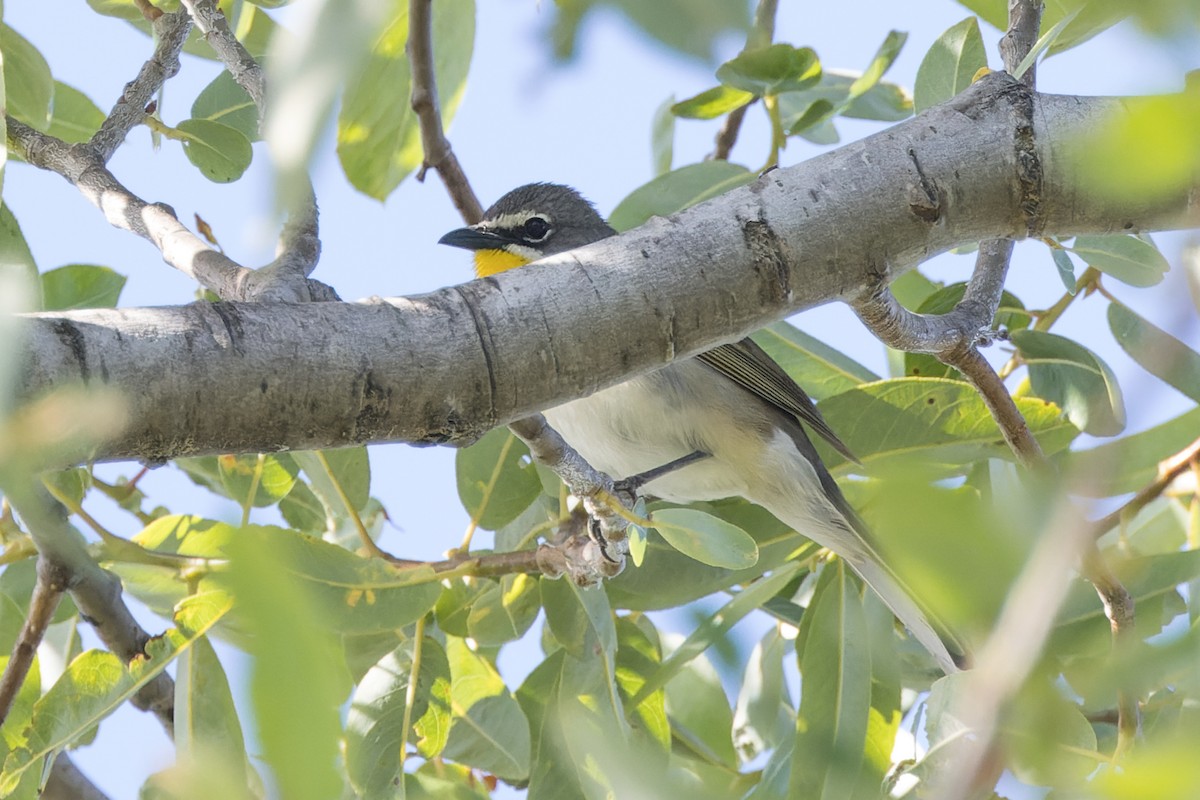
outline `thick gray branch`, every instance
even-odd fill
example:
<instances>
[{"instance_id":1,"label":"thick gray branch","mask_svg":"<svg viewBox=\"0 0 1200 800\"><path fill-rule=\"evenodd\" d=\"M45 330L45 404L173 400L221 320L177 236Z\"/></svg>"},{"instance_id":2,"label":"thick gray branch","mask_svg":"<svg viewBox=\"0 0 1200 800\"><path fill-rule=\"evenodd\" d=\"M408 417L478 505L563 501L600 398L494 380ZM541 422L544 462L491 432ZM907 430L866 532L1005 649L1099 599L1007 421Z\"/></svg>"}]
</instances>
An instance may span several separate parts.
<instances>
[{"instance_id":1,"label":"thick gray branch","mask_svg":"<svg viewBox=\"0 0 1200 800\"><path fill-rule=\"evenodd\" d=\"M772 171L751 184L691 209L538 265L416 297L369 303L259 306L230 303L162 309L95 310L29 316L23 330L30 356L18 390L24 398L77 381L117 388L129 396L131 427L97 457L155 460L196 453L267 451L389 441L466 443L484 431L741 336L800 309L854 296L950 247L991 238L1163 229L1195 223L1197 204L1191 193L1152 201L1090 192L1071 153L1081 138L1124 110L1118 100L1035 95L998 73L983 79L958 98L886 131L791 168ZM1015 145L1013 104L1030 103L1042 189L1032 197L1025 184L1023 154Z\"/></svg>"}]
</instances>

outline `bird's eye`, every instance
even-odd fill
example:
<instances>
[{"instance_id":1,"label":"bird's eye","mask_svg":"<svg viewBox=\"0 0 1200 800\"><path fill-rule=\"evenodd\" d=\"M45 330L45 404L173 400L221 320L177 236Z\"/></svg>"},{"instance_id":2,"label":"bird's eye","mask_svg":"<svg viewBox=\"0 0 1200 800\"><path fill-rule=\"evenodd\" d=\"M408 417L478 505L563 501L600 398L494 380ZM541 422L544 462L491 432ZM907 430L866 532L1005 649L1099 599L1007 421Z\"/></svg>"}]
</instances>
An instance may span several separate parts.
<instances>
[{"instance_id":1,"label":"bird's eye","mask_svg":"<svg viewBox=\"0 0 1200 800\"><path fill-rule=\"evenodd\" d=\"M522 230L525 239L536 242L545 239L549 233L551 228L550 223L544 218L539 216L535 216L528 219L524 224Z\"/></svg>"}]
</instances>

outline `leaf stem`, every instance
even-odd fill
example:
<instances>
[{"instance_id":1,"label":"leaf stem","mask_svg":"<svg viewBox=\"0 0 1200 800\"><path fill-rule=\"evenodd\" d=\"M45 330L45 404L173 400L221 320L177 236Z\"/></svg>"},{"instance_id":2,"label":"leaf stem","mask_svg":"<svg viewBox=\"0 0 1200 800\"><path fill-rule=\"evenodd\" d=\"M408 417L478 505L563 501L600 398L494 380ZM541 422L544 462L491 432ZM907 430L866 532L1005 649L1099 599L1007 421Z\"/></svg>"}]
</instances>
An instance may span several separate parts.
<instances>
[{"instance_id":1,"label":"leaf stem","mask_svg":"<svg viewBox=\"0 0 1200 800\"><path fill-rule=\"evenodd\" d=\"M355 528L365 549L374 557L390 561L396 560L390 554L380 548L370 535L363 522L360 515L332 469L323 451L315 449L314 454L321 465L343 505Z\"/></svg>"},{"instance_id":2,"label":"leaf stem","mask_svg":"<svg viewBox=\"0 0 1200 800\"><path fill-rule=\"evenodd\" d=\"M414 637L412 663L408 683L405 694L405 707L404 711L399 755L400 775L400 781L404 779L404 768L407 755L408 738L412 721L412 710L415 703L417 687L419 680L422 659L423 643L425 628L425 619L423 615L416 623Z\"/></svg>"},{"instance_id":3,"label":"leaf stem","mask_svg":"<svg viewBox=\"0 0 1200 800\"><path fill-rule=\"evenodd\" d=\"M251 477L251 481L248 493L246 498L242 504L242 511L241 526L245 527L249 522L251 511L262 477L265 465L265 453L259 453L257 457L256 464Z\"/></svg>"}]
</instances>

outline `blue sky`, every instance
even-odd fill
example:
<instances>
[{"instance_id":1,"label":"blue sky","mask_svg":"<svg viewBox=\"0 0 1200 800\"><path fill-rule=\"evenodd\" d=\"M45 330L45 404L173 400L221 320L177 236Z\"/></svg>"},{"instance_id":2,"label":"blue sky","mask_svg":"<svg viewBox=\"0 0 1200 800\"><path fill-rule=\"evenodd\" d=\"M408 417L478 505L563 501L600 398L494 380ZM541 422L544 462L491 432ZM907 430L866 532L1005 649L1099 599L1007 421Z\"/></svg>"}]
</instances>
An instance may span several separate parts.
<instances>
[{"instance_id":1,"label":"blue sky","mask_svg":"<svg viewBox=\"0 0 1200 800\"><path fill-rule=\"evenodd\" d=\"M455 151L485 206L509 188L535 179L576 185L606 214L630 191L652 177L649 142L651 114L667 96L686 97L713 85L712 66L673 55L633 29L615 11L595 13L584 28L576 61L564 66L553 65L541 35L553 13L550 0L479 0L476 47L465 98L450 133ZM438 179L406 181L385 204L356 194L342 177L328 136L313 165L325 251L315 277L333 285L345 299L418 293L471 278L469 259L463 252L436 246L439 235L461 224ZM4 188L41 269L78 262L106 264L130 277L121 305L175 305L192 301L195 286L165 265L150 244L109 226L64 180L21 165L9 165ZM202 179L173 142L154 152L146 129L137 129L111 164L116 175L144 199L170 203L187 224L197 212L212 226L228 254L250 267L270 261L274 246L272 183L265 148L256 144L254 165L239 183L217 186ZM776 39L815 47L827 67L857 69L866 65L890 28L908 31L910 39L887 79L910 87L921 57L940 33L969 14L951 0L875 0L834 4L782 0ZM149 40L118 20L95 16L76 0L7 0L4 20L42 49L58 79L74 84L104 108L110 105L150 52ZM409 557L436 557L459 542L467 521L454 492L453 450L394 445L372 449L373 493L383 501L395 525L384 546ZM1197 47L1163 47L1126 26L1044 64L1038 75L1042 90L1074 94L1129 94L1179 90L1185 70L1198 66ZM173 751L152 718L127 708L103 724L97 744L76 753L78 764L114 798L133 798L146 774L170 764ZM1100 302L1083 302L1064 319L1060 331L1079 338L1110 361L1125 389L1132 429L1154 424L1184 406L1171 390L1147 381L1110 341ZM792 321L883 373L884 352L845 307L831 306L809 311ZM1198 331L1180 327L1195 316L1179 268L1160 287L1142 292L1109 283L1142 314L1195 343ZM154 503L179 511L235 520L234 507L197 491L172 467L155 470L142 484ZM1031 307L1045 307L1062 291L1044 246L1019 246L1009 286ZM169 124L185 117L195 95L216 73L216 64L185 56L182 74L167 85L161 114ZM710 150L716 124L681 120L676 129L675 165L695 162ZM754 167L763 161L768 140L759 109L752 109L733 158ZM948 281L966 278L970 260L943 256L930 271ZM93 500L93 512L127 535L137 532L106 501ZM784 166L808 158L821 150L798 139L783 153ZM877 123L838 122L845 140L881 129ZM518 655L506 657L507 677L518 681L532 662ZM1181 235L1157 239L1176 266ZM984 27L992 68L1000 67L995 45L1000 32ZM719 46L722 59L734 55L743 43L731 37ZM158 618L142 615L152 633L164 627ZM136 465L120 465L105 472L133 474ZM666 623L686 632L687 622L681 618Z\"/></svg>"}]
</instances>

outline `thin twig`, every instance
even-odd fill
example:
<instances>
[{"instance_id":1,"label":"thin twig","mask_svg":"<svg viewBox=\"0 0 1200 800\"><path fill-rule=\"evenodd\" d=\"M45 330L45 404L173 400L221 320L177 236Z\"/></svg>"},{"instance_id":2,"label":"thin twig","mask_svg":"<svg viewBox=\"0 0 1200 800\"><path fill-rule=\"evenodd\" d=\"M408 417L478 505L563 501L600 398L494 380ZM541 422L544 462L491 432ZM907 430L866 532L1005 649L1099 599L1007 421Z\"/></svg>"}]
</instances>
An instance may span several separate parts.
<instances>
[{"instance_id":1,"label":"thin twig","mask_svg":"<svg viewBox=\"0 0 1200 800\"><path fill-rule=\"evenodd\" d=\"M1042 16L1042 3L1025 0L1009 0L1008 9L1009 16L1008 29L1000 41L999 48L1006 71L1010 74L1014 74L1021 63L1032 50L1039 36ZM1031 89L1035 86L1036 65L1031 65L1020 79Z\"/></svg>"},{"instance_id":2,"label":"thin twig","mask_svg":"<svg viewBox=\"0 0 1200 800\"><path fill-rule=\"evenodd\" d=\"M71 146L53 136L39 132L9 116L7 120L9 143L31 165L59 174L79 189L86 199L100 210L110 224L146 239L161 251L164 261L225 299L242 299L242 285L254 273L211 248L183 225L167 205L148 203L135 195L118 181L101 159L85 148Z\"/></svg>"},{"instance_id":3,"label":"thin twig","mask_svg":"<svg viewBox=\"0 0 1200 800\"><path fill-rule=\"evenodd\" d=\"M328 301L340 299L334 290L321 282L308 279L318 263L321 252L318 208L311 182L306 179L304 188L288 209L288 219L282 230L276 256L272 262L245 276L242 292L243 298L263 301ZM249 95L257 108L260 129L266 117L266 83L263 68L231 31L224 15L212 0L184 0L184 5L232 77Z\"/></svg>"},{"instance_id":4,"label":"thin twig","mask_svg":"<svg viewBox=\"0 0 1200 800\"><path fill-rule=\"evenodd\" d=\"M748 109L753 101L739 107L728 114L715 140L715 148L710 156L710 160L727 160L737 140L741 126Z\"/></svg>"},{"instance_id":5,"label":"thin twig","mask_svg":"<svg viewBox=\"0 0 1200 800\"><path fill-rule=\"evenodd\" d=\"M5 721L18 692L28 673L39 645L64 593L68 589L69 574L43 555L39 555L36 569L37 577L30 603L28 615L13 647L11 656L0 679L0 725Z\"/></svg>"},{"instance_id":6,"label":"thin twig","mask_svg":"<svg viewBox=\"0 0 1200 800\"><path fill-rule=\"evenodd\" d=\"M982 398L996 422L1007 444L1023 466L1028 469L1042 469L1048 466L1043 452L1000 377L978 350L972 347L960 355L945 361L960 371Z\"/></svg>"},{"instance_id":7,"label":"thin twig","mask_svg":"<svg viewBox=\"0 0 1200 800\"><path fill-rule=\"evenodd\" d=\"M230 30L225 16L213 0L183 0L183 4L198 28L237 84L247 91L258 110L260 122L265 116L265 77L262 67Z\"/></svg>"},{"instance_id":8,"label":"thin twig","mask_svg":"<svg viewBox=\"0 0 1200 800\"><path fill-rule=\"evenodd\" d=\"M445 135L440 112L433 58L431 11L431 0L409 0L409 37L407 47L412 77L410 102L419 122L424 152L424 163L416 176L422 181L428 168L436 170L460 214L467 224L474 224L482 219L483 209Z\"/></svg>"},{"instance_id":9,"label":"thin twig","mask_svg":"<svg viewBox=\"0 0 1200 800\"><path fill-rule=\"evenodd\" d=\"M768 46L773 41L778 4L778 0L759 0L755 13L755 18L743 52ZM729 113L716 137L714 150L708 160L727 160L737 140L743 121L748 109L757 100L753 100Z\"/></svg>"},{"instance_id":10,"label":"thin twig","mask_svg":"<svg viewBox=\"0 0 1200 800\"><path fill-rule=\"evenodd\" d=\"M192 26L192 19L185 11L169 14L159 13L152 21L157 43L154 53L145 63L134 80L128 83L108 116L86 146L92 156L90 160L102 166L108 162L132 129L143 121L146 107L168 79L178 73L180 66L180 53Z\"/></svg>"},{"instance_id":11,"label":"thin twig","mask_svg":"<svg viewBox=\"0 0 1200 800\"><path fill-rule=\"evenodd\" d=\"M68 524L63 507L47 496L40 485L31 479L17 480L10 479L3 488L15 510L21 517L39 553L66 574L70 593L83 618L87 620L107 647L127 663L145 655L145 648L151 637L136 621L123 601L121 582L116 576L100 567L90 556L83 538ZM169 735L173 735L174 681L166 672L161 672L134 695L132 702L136 707L153 712Z\"/></svg>"},{"instance_id":12,"label":"thin twig","mask_svg":"<svg viewBox=\"0 0 1200 800\"><path fill-rule=\"evenodd\" d=\"M1200 439L1197 439L1182 450L1159 463L1156 479L1140 490L1121 507L1092 523L1092 533L1094 538L1098 538L1114 528L1133 518L1139 511L1155 499L1162 495L1174 480L1200 463Z\"/></svg>"}]
</instances>

